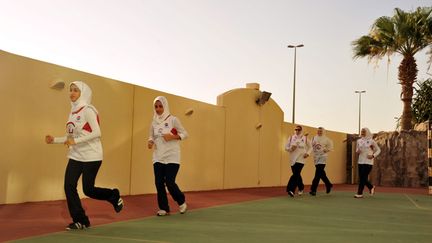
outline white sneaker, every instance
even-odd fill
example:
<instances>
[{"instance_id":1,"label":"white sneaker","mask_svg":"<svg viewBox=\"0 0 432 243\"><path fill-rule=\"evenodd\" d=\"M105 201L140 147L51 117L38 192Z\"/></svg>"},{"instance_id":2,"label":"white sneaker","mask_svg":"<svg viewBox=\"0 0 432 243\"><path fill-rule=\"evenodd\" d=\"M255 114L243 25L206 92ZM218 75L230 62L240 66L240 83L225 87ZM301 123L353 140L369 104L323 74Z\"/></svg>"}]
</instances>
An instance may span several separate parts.
<instances>
[{"instance_id":1,"label":"white sneaker","mask_svg":"<svg viewBox=\"0 0 432 243\"><path fill-rule=\"evenodd\" d=\"M361 194L356 194L355 193L354 198L363 198L363 195Z\"/></svg>"},{"instance_id":2,"label":"white sneaker","mask_svg":"<svg viewBox=\"0 0 432 243\"><path fill-rule=\"evenodd\" d=\"M370 188L370 195L372 195L372 197L375 193L375 186L373 186L371 190Z\"/></svg>"},{"instance_id":3,"label":"white sneaker","mask_svg":"<svg viewBox=\"0 0 432 243\"><path fill-rule=\"evenodd\" d=\"M166 211L164 210L161 210L157 211L157 216L165 216L170 214Z\"/></svg>"},{"instance_id":4,"label":"white sneaker","mask_svg":"<svg viewBox=\"0 0 432 243\"><path fill-rule=\"evenodd\" d=\"M181 214L184 214L187 210L187 205L188 204L184 203L183 204L179 206L179 210Z\"/></svg>"},{"instance_id":5,"label":"white sneaker","mask_svg":"<svg viewBox=\"0 0 432 243\"><path fill-rule=\"evenodd\" d=\"M299 197L300 196L302 195L304 191L303 190L299 190L298 193Z\"/></svg>"}]
</instances>

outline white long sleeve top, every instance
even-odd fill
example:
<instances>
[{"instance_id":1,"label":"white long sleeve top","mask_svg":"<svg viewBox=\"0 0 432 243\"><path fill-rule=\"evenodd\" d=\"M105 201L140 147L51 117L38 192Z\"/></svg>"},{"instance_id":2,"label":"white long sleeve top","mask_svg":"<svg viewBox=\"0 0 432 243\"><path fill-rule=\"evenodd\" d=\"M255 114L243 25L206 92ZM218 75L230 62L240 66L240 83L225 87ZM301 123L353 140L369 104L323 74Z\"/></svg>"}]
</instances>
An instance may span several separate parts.
<instances>
[{"instance_id":1,"label":"white long sleeve top","mask_svg":"<svg viewBox=\"0 0 432 243\"><path fill-rule=\"evenodd\" d=\"M367 138L363 137L359 139L358 139L356 143L356 151L359 155L358 160L358 164L366 164L373 165L374 159L368 159L367 157L368 155L372 155L375 157L379 155L381 151L381 150L377 144L372 138Z\"/></svg>"},{"instance_id":2,"label":"white long sleeve top","mask_svg":"<svg viewBox=\"0 0 432 243\"><path fill-rule=\"evenodd\" d=\"M291 153L289 157L291 166L293 166L296 162L304 164L305 160L304 155L306 154L310 155L312 149L308 140L306 136L302 135L298 135L294 134L293 136L289 137L287 142L285 146L285 150ZM291 151L294 146L295 146L295 150Z\"/></svg>"},{"instance_id":3,"label":"white long sleeve top","mask_svg":"<svg viewBox=\"0 0 432 243\"><path fill-rule=\"evenodd\" d=\"M323 135L321 136L317 135L312 138L311 144L313 149L313 154L315 158L322 157L327 157L329 152L333 150L333 142L327 137ZM321 159L316 159L317 164L324 163L325 163L325 159L319 160Z\"/></svg>"},{"instance_id":4,"label":"white long sleeve top","mask_svg":"<svg viewBox=\"0 0 432 243\"><path fill-rule=\"evenodd\" d=\"M152 122L149 133L150 135L148 140L154 142L153 159L153 163L159 162L165 164L171 163L180 164L180 147L179 140L175 140L165 141L162 135L171 133L175 135L175 131L179 135L181 140L187 139L188 134L182 125L179 119L171 115L169 115L164 121L160 123Z\"/></svg>"},{"instance_id":5,"label":"white long sleeve top","mask_svg":"<svg viewBox=\"0 0 432 243\"><path fill-rule=\"evenodd\" d=\"M103 152L100 138L101 136L101 132L99 124L99 118L96 111L90 106L84 106L74 112L71 112L66 126L66 136L60 137L55 137L53 143L64 143L68 137L72 137L76 144L69 146L68 158L83 162L95 161L99 161L103 159Z\"/></svg>"}]
</instances>

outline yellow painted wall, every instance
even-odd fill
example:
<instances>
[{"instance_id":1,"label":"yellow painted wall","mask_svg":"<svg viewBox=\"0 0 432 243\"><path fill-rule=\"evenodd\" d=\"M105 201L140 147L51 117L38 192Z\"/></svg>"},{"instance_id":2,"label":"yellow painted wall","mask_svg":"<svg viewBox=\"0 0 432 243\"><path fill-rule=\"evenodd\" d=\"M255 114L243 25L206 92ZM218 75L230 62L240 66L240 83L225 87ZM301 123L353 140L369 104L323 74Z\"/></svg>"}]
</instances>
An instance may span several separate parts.
<instances>
[{"instance_id":1,"label":"yellow painted wall","mask_svg":"<svg viewBox=\"0 0 432 243\"><path fill-rule=\"evenodd\" d=\"M70 103L67 89L60 91L50 89L51 82L60 79L69 82L75 80L85 80L94 90L93 102L99 111L101 120L102 138L105 158L96 182L99 186L118 187L123 191L128 191L130 182L131 130L133 86L109 79L26 58L0 51L0 100L2 104L2 115L0 122L2 133L0 144L0 203L15 203L29 201L54 200L64 198L63 185L64 170L67 163L66 153L67 149L62 145L46 145L44 139L46 134L51 134L57 136L63 136L70 109Z\"/></svg>"},{"instance_id":2,"label":"yellow painted wall","mask_svg":"<svg viewBox=\"0 0 432 243\"><path fill-rule=\"evenodd\" d=\"M97 186L108 187L120 187L121 195L155 193L151 156L153 151L147 149L148 132L153 113L153 99L160 94L166 96L170 104L171 113L179 118L188 132L190 137L181 143L182 156L178 182L181 188L186 191L285 185L291 173L288 161L288 153L283 150L287 137L293 133L294 125L283 122L283 113L279 106L271 99L261 107L254 102L261 91L255 89L241 88L229 91L217 97L219 105L213 105L149 89L27 58L0 51L0 100L4 114L0 122L0 126L3 130L0 142L0 204L7 203L64 199L63 182L67 149L62 145L48 145L44 143L44 135L49 134L57 136L63 135L70 108L67 88L60 91L48 88L54 80L61 80L68 83L74 80L83 80L93 88L93 103L99 111L101 119L102 139L104 151L104 160L96 181ZM343 142L346 134L328 131L327 135L335 142L335 151L330 154L327 172L333 183L343 183L345 179L345 164L346 146ZM310 158L303 172L304 184L310 184L315 169ZM312 134L316 133L314 128L305 127ZM194 110L191 115L184 114L190 109Z\"/></svg>"}]
</instances>

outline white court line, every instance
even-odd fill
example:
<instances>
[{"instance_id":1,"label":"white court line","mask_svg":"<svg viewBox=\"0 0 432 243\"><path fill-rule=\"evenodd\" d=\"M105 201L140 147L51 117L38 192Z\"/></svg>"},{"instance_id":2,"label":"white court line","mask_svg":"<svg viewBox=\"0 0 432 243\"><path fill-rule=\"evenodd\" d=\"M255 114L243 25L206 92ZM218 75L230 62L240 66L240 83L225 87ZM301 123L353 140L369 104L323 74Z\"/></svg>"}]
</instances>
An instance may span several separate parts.
<instances>
[{"instance_id":1,"label":"white court line","mask_svg":"<svg viewBox=\"0 0 432 243\"><path fill-rule=\"evenodd\" d=\"M138 242L157 243L169 243L171 242L163 241L150 240L142 239L130 238L118 237L114 237L98 235L82 234L65 234L68 236L86 237L90 238L109 239L115 240L130 241Z\"/></svg>"},{"instance_id":2,"label":"white court line","mask_svg":"<svg viewBox=\"0 0 432 243\"><path fill-rule=\"evenodd\" d=\"M404 194L415 206L415 207L419 209L427 210L429 209L420 206L411 198L406 194Z\"/></svg>"}]
</instances>

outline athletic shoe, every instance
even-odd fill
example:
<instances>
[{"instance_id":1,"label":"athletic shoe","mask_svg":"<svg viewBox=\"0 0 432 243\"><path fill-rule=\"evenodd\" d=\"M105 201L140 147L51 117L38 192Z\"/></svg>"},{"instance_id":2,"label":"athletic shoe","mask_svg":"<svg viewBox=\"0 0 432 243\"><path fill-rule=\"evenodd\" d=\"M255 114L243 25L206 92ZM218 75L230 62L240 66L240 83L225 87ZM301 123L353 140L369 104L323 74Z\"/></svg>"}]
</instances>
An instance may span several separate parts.
<instances>
[{"instance_id":1,"label":"athletic shoe","mask_svg":"<svg viewBox=\"0 0 432 243\"><path fill-rule=\"evenodd\" d=\"M375 186L373 186L370 190L370 195L374 195L375 193Z\"/></svg>"},{"instance_id":2,"label":"athletic shoe","mask_svg":"<svg viewBox=\"0 0 432 243\"><path fill-rule=\"evenodd\" d=\"M291 197L294 197L294 193L292 191L288 191L288 195Z\"/></svg>"},{"instance_id":3,"label":"athletic shoe","mask_svg":"<svg viewBox=\"0 0 432 243\"><path fill-rule=\"evenodd\" d=\"M114 193L112 197L115 198L110 202L112 202L115 212L119 213L123 208L124 204L122 198L120 196L119 190L117 189L113 189L113 193Z\"/></svg>"},{"instance_id":4,"label":"athletic shoe","mask_svg":"<svg viewBox=\"0 0 432 243\"><path fill-rule=\"evenodd\" d=\"M304 191L303 190L299 190L298 193L299 197L300 196L302 195Z\"/></svg>"},{"instance_id":5,"label":"athletic shoe","mask_svg":"<svg viewBox=\"0 0 432 243\"><path fill-rule=\"evenodd\" d=\"M70 223L66 228L66 230L82 230L86 229L90 227L90 223L86 224L81 224L80 222L76 222L74 223Z\"/></svg>"},{"instance_id":6,"label":"athletic shoe","mask_svg":"<svg viewBox=\"0 0 432 243\"><path fill-rule=\"evenodd\" d=\"M312 196L316 196L316 192L311 191L308 193Z\"/></svg>"},{"instance_id":7,"label":"athletic shoe","mask_svg":"<svg viewBox=\"0 0 432 243\"><path fill-rule=\"evenodd\" d=\"M363 195L361 194L356 194L355 193L354 198L363 198Z\"/></svg>"},{"instance_id":8,"label":"athletic shoe","mask_svg":"<svg viewBox=\"0 0 432 243\"><path fill-rule=\"evenodd\" d=\"M184 214L187 210L187 205L188 204L184 203L183 204L179 206L179 210L181 214Z\"/></svg>"},{"instance_id":9,"label":"athletic shoe","mask_svg":"<svg viewBox=\"0 0 432 243\"><path fill-rule=\"evenodd\" d=\"M330 187L326 187L326 193L329 194L331 192L333 185L328 186Z\"/></svg>"},{"instance_id":10,"label":"athletic shoe","mask_svg":"<svg viewBox=\"0 0 432 243\"><path fill-rule=\"evenodd\" d=\"M161 210L157 211L157 216L165 216L169 215L169 212L168 212L164 210Z\"/></svg>"}]
</instances>

